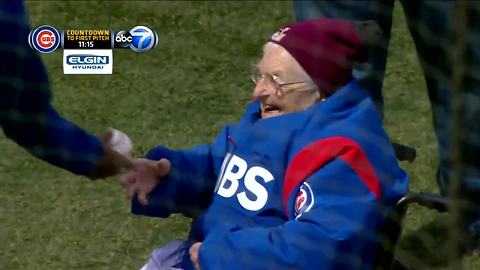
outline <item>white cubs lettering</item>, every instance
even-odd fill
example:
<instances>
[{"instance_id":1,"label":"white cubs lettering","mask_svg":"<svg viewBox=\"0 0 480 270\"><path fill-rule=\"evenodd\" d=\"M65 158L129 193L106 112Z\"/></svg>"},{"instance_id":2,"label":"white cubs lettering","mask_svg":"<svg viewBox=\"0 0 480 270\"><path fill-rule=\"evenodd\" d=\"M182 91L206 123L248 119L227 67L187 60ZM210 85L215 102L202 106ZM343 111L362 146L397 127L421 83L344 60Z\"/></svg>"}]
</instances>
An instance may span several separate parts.
<instances>
[{"instance_id":1,"label":"white cubs lettering","mask_svg":"<svg viewBox=\"0 0 480 270\"><path fill-rule=\"evenodd\" d=\"M274 180L274 176L267 170L259 166L255 166L249 169L246 161L235 155L225 157L224 163L229 158L228 164L222 164L222 168L220 174L221 179L216 189L217 194L225 198L229 198L236 194L239 187L239 182L244 176L244 187L250 192L254 194L255 197L254 201L248 197L246 191L243 191L237 194L237 199L242 207L251 211L258 211L264 207L268 200L268 190L259 182L261 177L262 182L267 183Z\"/></svg>"},{"instance_id":2,"label":"white cubs lettering","mask_svg":"<svg viewBox=\"0 0 480 270\"><path fill-rule=\"evenodd\" d=\"M255 200L250 200L247 196L245 191L237 194L238 201L244 208L248 210L255 211L259 210L264 207L268 199L268 192L264 186L256 181L257 176L262 178L265 184L274 179L273 175L265 169L261 167L256 166L249 169L245 176L244 181L245 187L250 191L255 194L256 198Z\"/></svg>"},{"instance_id":3,"label":"white cubs lettering","mask_svg":"<svg viewBox=\"0 0 480 270\"><path fill-rule=\"evenodd\" d=\"M218 190L221 183L222 178L223 180L223 175L225 171L225 167L230 159L230 158L232 155L231 153L227 153L222 163L220 170L220 174L218 176L214 192L217 193Z\"/></svg>"},{"instance_id":4,"label":"white cubs lettering","mask_svg":"<svg viewBox=\"0 0 480 270\"><path fill-rule=\"evenodd\" d=\"M245 174L247 167L247 163L242 159L235 155L232 155L231 159L226 168L219 186L217 193L223 197L228 198L235 194L237 190L239 185L239 181ZM226 189L225 185L228 180L230 182L230 186ZM237 168L236 172L232 171L235 166Z\"/></svg>"}]
</instances>

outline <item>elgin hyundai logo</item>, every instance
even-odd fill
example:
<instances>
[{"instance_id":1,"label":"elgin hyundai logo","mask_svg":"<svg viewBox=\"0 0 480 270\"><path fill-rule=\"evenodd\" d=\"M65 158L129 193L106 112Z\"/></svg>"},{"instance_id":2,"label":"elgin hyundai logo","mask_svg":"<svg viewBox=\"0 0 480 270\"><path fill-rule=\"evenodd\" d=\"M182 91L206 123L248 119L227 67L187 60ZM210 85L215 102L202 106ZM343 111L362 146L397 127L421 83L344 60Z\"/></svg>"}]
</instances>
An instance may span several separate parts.
<instances>
[{"instance_id":1,"label":"elgin hyundai logo","mask_svg":"<svg viewBox=\"0 0 480 270\"><path fill-rule=\"evenodd\" d=\"M72 50L68 49L64 50L64 74L112 74L113 68L113 57L112 50L106 50L102 49L100 50L90 49L78 49Z\"/></svg>"}]
</instances>

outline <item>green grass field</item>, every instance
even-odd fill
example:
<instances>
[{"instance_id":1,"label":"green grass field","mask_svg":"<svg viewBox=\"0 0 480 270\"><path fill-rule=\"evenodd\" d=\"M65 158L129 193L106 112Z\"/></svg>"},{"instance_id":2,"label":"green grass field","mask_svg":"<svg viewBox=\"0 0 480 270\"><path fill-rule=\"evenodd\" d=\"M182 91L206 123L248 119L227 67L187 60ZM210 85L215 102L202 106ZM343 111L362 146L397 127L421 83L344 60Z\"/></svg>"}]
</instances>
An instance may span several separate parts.
<instances>
[{"instance_id":1,"label":"green grass field","mask_svg":"<svg viewBox=\"0 0 480 270\"><path fill-rule=\"evenodd\" d=\"M141 155L157 143L178 149L210 141L225 123L237 120L250 96L252 87L248 78L251 64L259 59L264 40L285 23L293 20L291 2L128 2L32 1L27 3L32 26L49 24L58 28L101 28L128 29L137 25L146 25L156 29L159 35L159 44L155 50L140 55L129 50L115 50L114 55L114 75L63 75L61 50L42 56L50 75L55 107L66 117L92 133L99 133L109 126L128 132L135 144L135 155ZM165 220L136 217L129 215L129 206L116 179L93 182L50 166L34 158L1 135L0 140L0 269L138 269L155 246L176 238L185 237L190 221L178 215ZM436 191L435 172L437 161L437 147L431 124L431 114L425 86L412 41L407 29L401 8L396 6L385 86L386 127L393 140L416 147L418 151L418 159L412 164L401 164L412 175L411 191ZM406 220L400 251L418 269L445 269L448 265L448 251L445 224L448 216L412 206ZM480 258L465 257L465 269L480 269Z\"/></svg>"}]
</instances>

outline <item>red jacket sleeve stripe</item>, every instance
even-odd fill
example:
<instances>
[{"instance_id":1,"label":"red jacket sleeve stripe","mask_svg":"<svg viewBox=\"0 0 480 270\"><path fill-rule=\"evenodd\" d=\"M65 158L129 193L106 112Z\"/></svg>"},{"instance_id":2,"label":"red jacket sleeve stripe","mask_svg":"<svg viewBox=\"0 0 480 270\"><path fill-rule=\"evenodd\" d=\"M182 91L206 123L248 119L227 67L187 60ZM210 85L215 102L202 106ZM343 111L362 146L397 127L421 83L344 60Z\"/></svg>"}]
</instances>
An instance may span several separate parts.
<instances>
[{"instance_id":1,"label":"red jacket sleeve stripe","mask_svg":"<svg viewBox=\"0 0 480 270\"><path fill-rule=\"evenodd\" d=\"M346 162L355 172L361 180L374 195L377 199L381 199L381 186L376 174L365 153L361 147L354 141L345 137L331 137L319 140L303 148L292 160L286 172L283 193L283 201L286 214L288 210L288 198L293 190L315 172L334 159L339 158Z\"/></svg>"}]
</instances>

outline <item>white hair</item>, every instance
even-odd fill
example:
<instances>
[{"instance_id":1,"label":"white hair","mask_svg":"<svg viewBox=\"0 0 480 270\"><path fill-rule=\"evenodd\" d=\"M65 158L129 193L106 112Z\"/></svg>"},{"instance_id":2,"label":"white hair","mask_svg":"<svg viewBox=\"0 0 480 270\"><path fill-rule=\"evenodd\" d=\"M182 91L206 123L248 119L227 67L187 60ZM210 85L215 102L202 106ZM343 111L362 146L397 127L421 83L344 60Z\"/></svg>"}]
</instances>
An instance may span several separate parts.
<instances>
[{"instance_id":1,"label":"white hair","mask_svg":"<svg viewBox=\"0 0 480 270\"><path fill-rule=\"evenodd\" d=\"M298 62L294 57L290 55L290 53L285 49L285 52L289 54L292 58L294 61L294 69L310 84L312 84L312 86L318 87L313 80ZM263 47L263 54L264 54L269 50L271 50L282 46L272 42L267 42Z\"/></svg>"}]
</instances>

